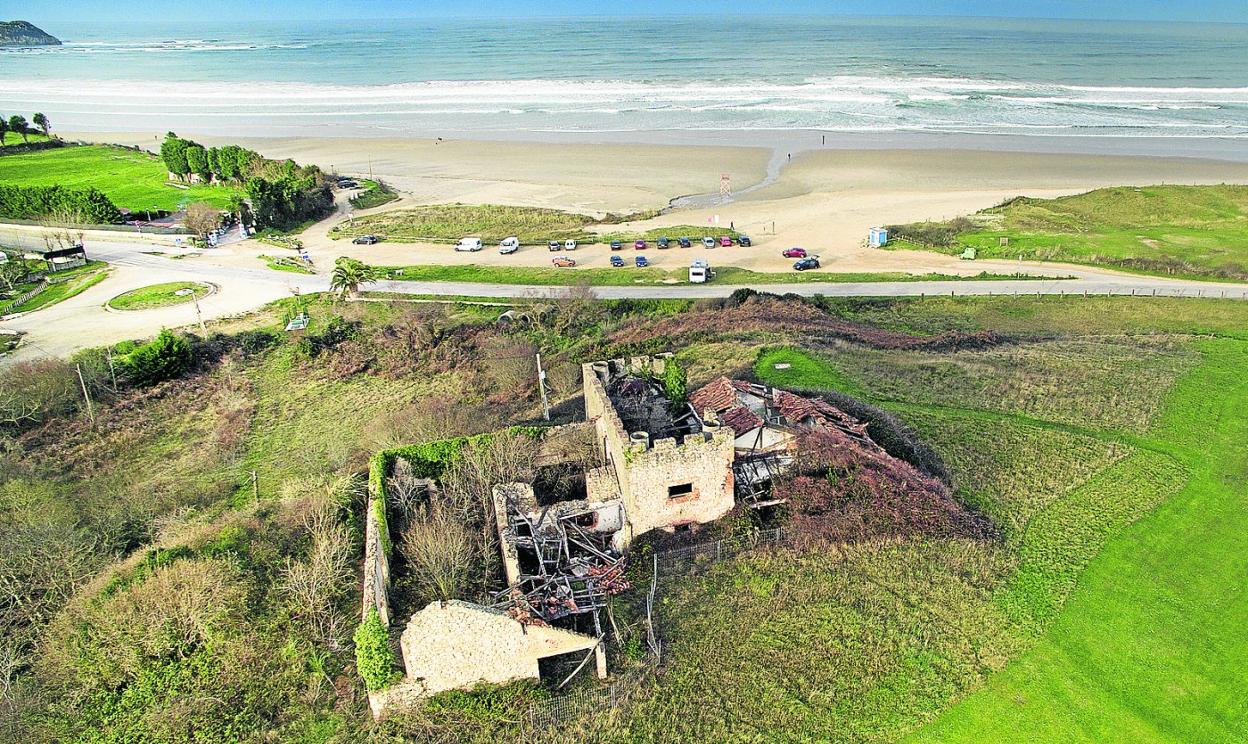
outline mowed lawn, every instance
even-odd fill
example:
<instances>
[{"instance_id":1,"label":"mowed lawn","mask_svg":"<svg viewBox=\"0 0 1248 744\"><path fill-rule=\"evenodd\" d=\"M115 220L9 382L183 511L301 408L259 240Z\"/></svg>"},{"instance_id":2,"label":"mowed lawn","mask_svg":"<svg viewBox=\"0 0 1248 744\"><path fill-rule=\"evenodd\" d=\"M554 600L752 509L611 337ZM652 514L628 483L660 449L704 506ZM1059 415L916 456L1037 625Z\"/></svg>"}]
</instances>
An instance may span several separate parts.
<instances>
[{"instance_id":1,"label":"mowed lawn","mask_svg":"<svg viewBox=\"0 0 1248 744\"><path fill-rule=\"evenodd\" d=\"M1248 362L1248 344L1236 339L1198 341L1204 363L1178 382L1156 426L1144 441L1179 461L1190 473L1184 487L1144 518L1111 537L1085 571L1057 619L1035 647L913 737L913 742L1114 742L1118 741L1223 742L1248 740L1248 590L1248 499L1248 380L1241 374Z\"/></svg>"},{"instance_id":2,"label":"mowed lawn","mask_svg":"<svg viewBox=\"0 0 1248 744\"><path fill-rule=\"evenodd\" d=\"M71 188L97 188L117 205L138 212L148 208L175 211L192 202L202 201L224 208L236 189L222 186L195 186L179 188L167 182L167 172L160 158L150 153L103 145L87 145L0 156L0 185L37 186L60 185Z\"/></svg>"}]
</instances>

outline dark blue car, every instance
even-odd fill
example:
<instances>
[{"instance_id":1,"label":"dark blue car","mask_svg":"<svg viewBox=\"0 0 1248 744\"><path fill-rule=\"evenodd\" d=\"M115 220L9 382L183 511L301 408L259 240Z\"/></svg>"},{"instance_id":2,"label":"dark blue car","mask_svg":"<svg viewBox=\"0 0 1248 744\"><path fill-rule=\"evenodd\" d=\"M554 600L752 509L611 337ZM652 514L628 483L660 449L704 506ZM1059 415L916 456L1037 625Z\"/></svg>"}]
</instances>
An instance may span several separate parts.
<instances>
[{"instance_id":1,"label":"dark blue car","mask_svg":"<svg viewBox=\"0 0 1248 744\"><path fill-rule=\"evenodd\" d=\"M610 262L613 267L622 267L625 265L624 261L621 256L616 255L612 255L610 258Z\"/></svg>"},{"instance_id":2,"label":"dark blue car","mask_svg":"<svg viewBox=\"0 0 1248 744\"><path fill-rule=\"evenodd\" d=\"M648 259L644 256L636 256L635 261L635 265L638 267L645 267L649 266Z\"/></svg>"}]
</instances>

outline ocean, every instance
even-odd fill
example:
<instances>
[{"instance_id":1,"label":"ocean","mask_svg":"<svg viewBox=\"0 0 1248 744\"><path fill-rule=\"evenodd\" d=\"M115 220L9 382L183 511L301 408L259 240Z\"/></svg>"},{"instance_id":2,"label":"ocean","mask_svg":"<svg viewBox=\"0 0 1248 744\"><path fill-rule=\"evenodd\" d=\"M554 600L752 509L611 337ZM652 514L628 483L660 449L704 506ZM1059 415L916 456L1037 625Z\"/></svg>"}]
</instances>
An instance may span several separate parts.
<instances>
[{"instance_id":1,"label":"ocean","mask_svg":"<svg viewBox=\"0 0 1248 744\"><path fill-rule=\"evenodd\" d=\"M1040 137L1215 139L1248 144L1248 26L953 18L746 17L689 17L681 18L621 18L168 24L136 18L122 25L53 25L45 29L66 41L64 47L0 51L0 112L43 112L65 131L184 131L207 134L351 136L418 136L483 133L594 133L813 130L831 133L944 133Z\"/></svg>"}]
</instances>

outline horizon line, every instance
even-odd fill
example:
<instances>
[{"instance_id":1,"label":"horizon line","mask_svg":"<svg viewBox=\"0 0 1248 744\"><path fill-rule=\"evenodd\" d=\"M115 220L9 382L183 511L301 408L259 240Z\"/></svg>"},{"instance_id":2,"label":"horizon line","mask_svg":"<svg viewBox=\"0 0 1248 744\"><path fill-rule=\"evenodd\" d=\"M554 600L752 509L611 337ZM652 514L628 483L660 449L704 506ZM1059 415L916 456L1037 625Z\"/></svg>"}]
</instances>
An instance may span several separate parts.
<instances>
[{"instance_id":1,"label":"horizon line","mask_svg":"<svg viewBox=\"0 0 1248 744\"><path fill-rule=\"evenodd\" d=\"M699 13L627 13L549 14L536 13L512 17L507 21L548 20L626 19L662 19L685 18L692 19L771 18L799 18L810 19L833 18L931 20L979 20L1132 23L1155 25L1167 24L1248 26L1248 20L1179 19L1175 18L1159 19L1149 18L972 14L886 14L838 13L790 13L769 11L765 12ZM261 16L234 18L233 21L262 22L286 22L397 21L414 20L435 21L444 20L497 22L497 16L445 13L378 16L353 16L333 15L301 18ZM48 20L49 24L59 23L80 24L84 23L133 26L131 21L112 18L98 19ZM183 23L189 19L178 16L170 16L153 22ZM39 23L25 19L12 19L26 22L41 28Z\"/></svg>"}]
</instances>

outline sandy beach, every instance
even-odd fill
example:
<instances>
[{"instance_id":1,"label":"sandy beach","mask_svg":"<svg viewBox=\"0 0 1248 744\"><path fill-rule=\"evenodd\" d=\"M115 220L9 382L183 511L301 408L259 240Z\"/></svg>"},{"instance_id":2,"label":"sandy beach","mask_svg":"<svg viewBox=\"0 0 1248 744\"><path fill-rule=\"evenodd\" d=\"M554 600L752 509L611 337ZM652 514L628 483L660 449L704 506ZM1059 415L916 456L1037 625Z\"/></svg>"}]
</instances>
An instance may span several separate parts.
<instances>
[{"instance_id":1,"label":"sandy beach","mask_svg":"<svg viewBox=\"0 0 1248 744\"><path fill-rule=\"evenodd\" d=\"M782 249L799 245L820 255L826 272L896 271L962 274L1019 270L1017 262L965 262L935 253L878 251L864 247L870 226L970 214L1015 196L1053 197L1113 185L1248 183L1248 163L1206 159L1077 153L928 149L806 149L789 156L773 148L784 143L763 139L771 147L715 146L445 139L226 138L189 135L211 146L234 141L273 157L313 163L335 172L379 177L402 193L402 199L380 210L437 202L494 203L549 207L597 215L661 209L683 194L718 194L721 174L728 173L735 196L728 204L673 209L653 219L626 224L623 229L681 225L730 224L753 237L754 248L716 249L712 262L764 271L787 271L792 262L779 256ZM550 255L543 247L526 247L511 257L489 250L471 254L455 253L447 245L383 243L376 246L355 246L328 238L333 219L310 228L303 239L318 266L326 266L342 254L381 264L549 265ZM275 252L272 246L244 243L195 259L242 266L260 265L256 255ZM157 143L154 133L86 134L90 139L150 147ZM576 252L579 266L608 266L609 252L599 245ZM688 253L650 251L651 263L668 269L688 264ZM1061 269L1029 262L1027 270L1053 275Z\"/></svg>"}]
</instances>

